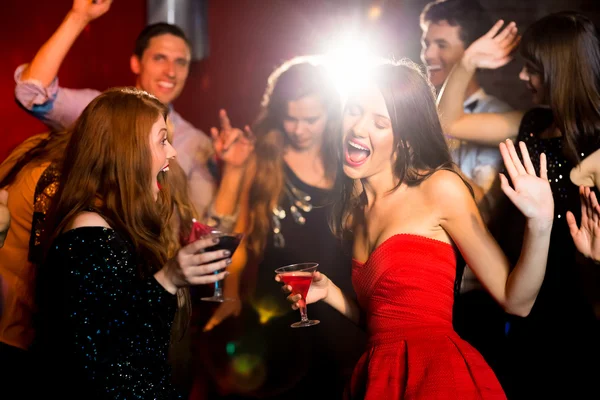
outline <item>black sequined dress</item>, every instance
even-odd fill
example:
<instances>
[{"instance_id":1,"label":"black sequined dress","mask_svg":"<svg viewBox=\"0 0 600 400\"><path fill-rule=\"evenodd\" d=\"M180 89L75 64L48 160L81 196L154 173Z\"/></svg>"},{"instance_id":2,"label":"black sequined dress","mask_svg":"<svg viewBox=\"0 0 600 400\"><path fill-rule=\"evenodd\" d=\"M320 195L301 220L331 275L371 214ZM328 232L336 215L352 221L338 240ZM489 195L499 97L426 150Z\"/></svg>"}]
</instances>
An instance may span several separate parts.
<instances>
[{"instance_id":1,"label":"black sequined dress","mask_svg":"<svg viewBox=\"0 0 600 400\"><path fill-rule=\"evenodd\" d=\"M546 272L542 286L530 315L525 318L510 316L510 328L508 332L508 350L504 370L497 372L509 398L515 399L548 398L589 398L577 397L576 393L595 393L595 399L600 396L599 390L595 383L599 372L598 353L599 333L593 309L584 292L582 270L584 262L574 246L566 220L566 212L571 210L580 221L580 200L578 187L570 181L570 172L574 165L564 154L562 137L544 138L539 137L553 122L552 112L545 108L537 108L528 112L523 118L517 140L525 143L538 176L541 153L546 153L548 176L554 199L554 218ZM495 219L490 224L490 229L514 266L519 259L526 220L505 196Z\"/></svg>"},{"instance_id":2,"label":"black sequined dress","mask_svg":"<svg viewBox=\"0 0 600 400\"><path fill-rule=\"evenodd\" d=\"M172 322L177 308L176 296L170 294L152 277L141 279L138 273L138 265L130 242L114 230L101 227L83 227L68 231L58 236L53 243L38 278L38 296L40 308L36 349L42 361L45 393L50 397L88 399L181 399L171 383L171 375L167 360Z\"/></svg>"}]
</instances>

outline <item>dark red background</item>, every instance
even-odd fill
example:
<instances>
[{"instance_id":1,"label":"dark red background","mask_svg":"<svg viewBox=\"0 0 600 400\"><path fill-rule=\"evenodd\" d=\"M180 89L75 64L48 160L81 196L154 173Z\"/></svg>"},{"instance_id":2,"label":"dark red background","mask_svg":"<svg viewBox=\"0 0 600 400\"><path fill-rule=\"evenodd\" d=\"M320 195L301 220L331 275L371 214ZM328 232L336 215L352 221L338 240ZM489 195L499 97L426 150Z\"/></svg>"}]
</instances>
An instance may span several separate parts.
<instances>
[{"instance_id":1,"label":"dark red background","mask_svg":"<svg viewBox=\"0 0 600 400\"><path fill-rule=\"evenodd\" d=\"M250 122L257 112L267 76L278 63L292 56L324 51L324 45L339 33L357 26L361 21L360 32L375 31L375 44L386 56L409 57L418 62L420 31L417 18L426 0L208 0L208 16L209 54L207 58L193 63L187 85L175 106L183 116L205 132L217 122L217 110L222 107L228 110L235 124L240 125ZM41 1L3 0L0 17L0 46L2 53L0 68L0 161L25 137L44 131L45 127L18 107L14 100L14 70L19 64L30 61L39 47L50 37L72 5L72 0ZM89 87L103 90L107 87L134 84L134 77L129 68L129 59L135 38L146 22L146 0L115 0L109 13L92 23L77 41L67 56L59 73L61 85L74 88ZM568 9L580 9L596 19L600 13L596 0L545 0L525 2L521 0L479 0L497 18L514 19L522 30L534 20L550 12ZM518 107L528 106L529 94L516 77L521 65L518 61L483 77L484 88ZM373 5L381 5L383 13L379 19L372 21L367 18L369 8Z\"/></svg>"},{"instance_id":2,"label":"dark red background","mask_svg":"<svg viewBox=\"0 0 600 400\"><path fill-rule=\"evenodd\" d=\"M344 0L271 0L267 1L245 0L208 0L209 56L193 64L187 84L175 107L183 116L205 132L217 121L217 110L222 107L227 108L236 124L247 124L256 114L267 76L278 63L294 55L321 52L326 41L338 32L352 27L356 21L364 20L370 3ZM39 1L3 0L0 31L3 58L0 67L0 109L1 127L0 160L4 159L10 150L27 136L44 131L45 127L18 107L14 100L14 70L19 64L30 61L39 47L50 37L72 5L72 0ZM146 22L146 0L115 0L110 12L89 25L68 54L59 73L60 82L64 86L76 88L89 87L102 90L112 86L134 84L134 77L129 68L129 59L135 38ZM377 22L383 32L390 31L389 47L396 56L418 57L419 35L417 16L423 0L409 2L389 1L385 7L386 11ZM413 54L406 54L405 48L410 48ZM402 3L411 3L405 8Z\"/></svg>"}]
</instances>

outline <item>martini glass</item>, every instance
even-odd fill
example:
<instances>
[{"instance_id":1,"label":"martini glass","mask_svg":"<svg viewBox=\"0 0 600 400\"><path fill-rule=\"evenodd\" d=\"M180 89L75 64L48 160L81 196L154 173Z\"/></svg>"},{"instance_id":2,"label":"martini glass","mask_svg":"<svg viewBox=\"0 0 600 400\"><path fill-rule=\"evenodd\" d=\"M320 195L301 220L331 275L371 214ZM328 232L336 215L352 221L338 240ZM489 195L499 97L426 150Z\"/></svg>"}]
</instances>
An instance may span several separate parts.
<instances>
[{"instance_id":1,"label":"martini glass","mask_svg":"<svg viewBox=\"0 0 600 400\"><path fill-rule=\"evenodd\" d=\"M204 252L210 252L220 250L230 250L230 257L232 257L243 237L243 234L239 233L227 233L215 230L211 230L209 234L204 235L203 238L218 238L220 242L215 245L204 249ZM216 281L214 285L214 292L212 297L203 297L200 299L204 301L219 302L232 301L233 299L224 297L222 283L221 281ZM221 272L220 270L213 272L217 274Z\"/></svg>"},{"instance_id":2,"label":"martini glass","mask_svg":"<svg viewBox=\"0 0 600 400\"><path fill-rule=\"evenodd\" d=\"M285 284L292 287L292 295L300 294L301 298L298 302L299 308L301 315L301 321L291 324L291 327L295 328L312 326L320 323L320 320L308 320L307 313L306 298L315 273L319 264L315 263L301 263L286 266L276 269L275 272Z\"/></svg>"}]
</instances>

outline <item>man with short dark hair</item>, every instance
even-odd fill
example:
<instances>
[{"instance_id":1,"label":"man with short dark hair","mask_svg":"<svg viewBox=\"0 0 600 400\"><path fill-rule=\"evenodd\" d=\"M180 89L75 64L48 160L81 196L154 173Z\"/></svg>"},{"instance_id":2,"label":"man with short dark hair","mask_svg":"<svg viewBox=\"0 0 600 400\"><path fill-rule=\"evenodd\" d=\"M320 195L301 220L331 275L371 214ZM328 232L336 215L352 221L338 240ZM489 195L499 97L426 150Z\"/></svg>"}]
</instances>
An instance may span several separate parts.
<instances>
[{"instance_id":1,"label":"man with short dark hair","mask_svg":"<svg viewBox=\"0 0 600 400\"><path fill-rule=\"evenodd\" d=\"M199 215L203 217L209 210L232 229L235 217L231 215L218 215L211 206L216 190L216 181L206 165L214 154L210 138L183 118L173 108L171 104L180 94L184 87L189 71L191 59L190 45L183 31L177 26L165 23L155 23L144 28L137 38L130 61L130 67L136 78L135 86L155 96L170 108L169 119L173 129L173 146L178 153L177 162L187 177L190 198ZM65 129L72 125L84 109L101 92L93 89L68 89L59 86L57 73L67 53L87 24L105 14L110 8L112 0L74 0L73 5L63 22L50 38L38 51L31 63L19 66L15 73L15 95L18 102L31 114L54 129Z\"/></svg>"},{"instance_id":2,"label":"man with short dark hair","mask_svg":"<svg viewBox=\"0 0 600 400\"><path fill-rule=\"evenodd\" d=\"M420 24L423 32L421 58L426 67L428 76L438 93L455 64L460 61L465 50L470 44L488 31L493 24L489 15L476 0L439 0L427 4L420 15ZM467 142L461 142L452 151L453 159L474 187L477 201L481 203L482 198L487 194L502 165L502 161L498 148ZM503 112L511 110L510 106L493 96L486 94L474 75L467 88L464 110L468 113L493 112ZM485 200L493 207L493 199L486 196Z\"/></svg>"}]
</instances>

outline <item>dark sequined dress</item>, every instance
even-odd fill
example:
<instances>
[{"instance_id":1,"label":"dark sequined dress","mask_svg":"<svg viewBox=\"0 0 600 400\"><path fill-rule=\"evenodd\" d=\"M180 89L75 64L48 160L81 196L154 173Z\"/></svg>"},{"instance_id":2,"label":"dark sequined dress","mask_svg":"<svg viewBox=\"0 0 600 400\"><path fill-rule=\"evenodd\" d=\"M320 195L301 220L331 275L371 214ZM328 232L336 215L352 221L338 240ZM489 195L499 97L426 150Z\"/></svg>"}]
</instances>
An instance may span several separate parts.
<instances>
[{"instance_id":1,"label":"dark sequined dress","mask_svg":"<svg viewBox=\"0 0 600 400\"><path fill-rule=\"evenodd\" d=\"M101 227L82 227L65 232L56 238L40 271L38 286L40 313L37 349L43 362L42 376L47 378L47 394L65 398L96 399L177 399L181 398L171 383L171 374L167 362L171 326L177 307L176 297L167 292L152 276L147 279L139 278L137 262L130 242L114 230Z\"/></svg>"},{"instance_id":2,"label":"dark sequined dress","mask_svg":"<svg viewBox=\"0 0 600 400\"><path fill-rule=\"evenodd\" d=\"M547 173L554 199L554 218L545 277L542 286L530 315L525 318L510 316L510 326L504 371L497 371L508 396L513 399L550 398L600 398L600 392L595 382L600 371L598 367L598 345L600 337L593 309L584 292L582 271L584 262L574 246L566 220L566 212L571 210L580 222L580 199L578 189L570 180L570 172L573 166L564 153L562 137L544 138L539 136L554 122L551 110L544 108L537 108L526 113L522 121L517 141L523 141L526 145L537 174L539 170L540 155L545 152L547 159ZM525 219L519 211L504 197L499 213L490 225L490 229L513 264L517 263L523 241ZM578 397L577 393L586 393L584 397ZM591 397L587 397L589 393L596 393Z\"/></svg>"}]
</instances>

